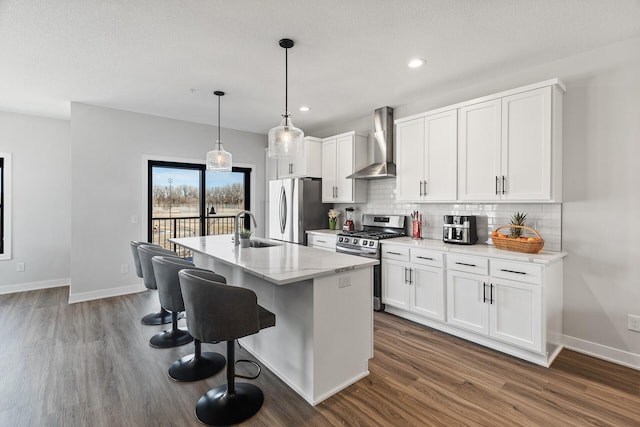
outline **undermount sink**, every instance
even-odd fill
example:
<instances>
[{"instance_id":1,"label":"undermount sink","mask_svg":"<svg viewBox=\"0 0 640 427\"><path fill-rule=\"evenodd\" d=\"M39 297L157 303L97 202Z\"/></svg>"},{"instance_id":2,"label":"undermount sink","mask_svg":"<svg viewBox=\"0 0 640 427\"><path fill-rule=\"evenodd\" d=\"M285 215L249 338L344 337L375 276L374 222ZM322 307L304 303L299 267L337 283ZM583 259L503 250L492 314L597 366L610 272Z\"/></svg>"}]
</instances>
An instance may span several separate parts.
<instances>
[{"instance_id":1,"label":"undermount sink","mask_svg":"<svg viewBox=\"0 0 640 427\"><path fill-rule=\"evenodd\" d=\"M253 248L261 248L277 246L281 246L281 244L265 242L263 241L252 240L250 243L250 247Z\"/></svg>"}]
</instances>

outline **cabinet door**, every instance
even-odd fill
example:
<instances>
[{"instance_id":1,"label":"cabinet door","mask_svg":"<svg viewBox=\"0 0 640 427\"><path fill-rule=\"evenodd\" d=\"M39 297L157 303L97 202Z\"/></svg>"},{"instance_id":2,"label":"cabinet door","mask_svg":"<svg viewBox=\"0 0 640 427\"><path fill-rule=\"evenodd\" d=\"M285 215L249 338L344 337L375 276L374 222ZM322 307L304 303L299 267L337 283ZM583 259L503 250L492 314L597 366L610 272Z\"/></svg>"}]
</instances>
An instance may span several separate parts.
<instances>
[{"instance_id":1,"label":"cabinet door","mask_svg":"<svg viewBox=\"0 0 640 427\"><path fill-rule=\"evenodd\" d=\"M409 274L408 269L408 265L405 263L383 259L381 264L382 278L382 303L395 307L407 310L409 309L410 289L407 282Z\"/></svg>"},{"instance_id":2,"label":"cabinet door","mask_svg":"<svg viewBox=\"0 0 640 427\"><path fill-rule=\"evenodd\" d=\"M423 155L425 168L424 182L424 200L443 201L456 200L457 192L457 110L452 110L425 118L425 150Z\"/></svg>"},{"instance_id":3,"label":"cabinet door","mask_svg":"<svg viewBox=\"0 0 640 427\"><path fill-rule=\"evenodd\" d=\"M277 163L278 165L278 178L280 179L287 178L291 177L292 173L292 162L288 159L279 159Z\"/></svg>"},{"instance_id":4,"label":"cabinet door","mask_svg":"<svg viewBox=\"0 0 640 427\"><path fill-rule=\"evenodd\" d=\"M447 322L452 325L478 333L488 335L489 331L489 304L485 302L486 298L485 293L485 287L488 283L487 277L466 273L454 271L448 271L447 276L447 292L446 296L447 304Z\"/></svg>"},{"instance_id":5,"label":"cabinet door","mask_svg":"<svg viewBox=\"0 0 640 427\"><path fill-rule=\"evenodd\" d=\"M337 140L335 138L323 140L322 147L322 202L332 202L335 200L336 182L337 161L336 156L336 144Z\"/></svg>"},{"instance_id":6,"label":"cabinet door","mask_svg":"<svg viewBox=\"0 0 640 427\"><path fill-rule=\"evenodd\" d=\"M500 200L501 181L501 99L490 101L473 105L459 109L458 114L458 199L463 200Z\"/></svg>"},{"instance_id":7,"label":"cabinet door","mask_svg":"<svg viewBox=\"0 0 640 427\"><path fill-rule=\"evenodd\" d=\"M350 135L348 136L337 138L336 149L337 166L336 173L336 179L337 192L335 201L340 202L353 202L354 180L345 178L355 172L354 169L354 137Z\"/></svg>"},{"instance_id":8,"label":"cabinet door","mask_svg":"<svg viewBox=\"0 0 640 427\"><path fill-rule=\"evenodd\" d=\"M412 293L410 301L410 311L420 315L441 321L445 320L444 292L444 280L443 269L439 268L426 267L412 267L411 282Z\"/></svg>"},{"instance_id":9,"label":"cabinet door","mask_svg":"<svg viewBox=\"0 0 640 427\"><path fill-rule=\"evenodd\" d=\"M551 140L552 136L551 119L551 87L546 87L530 91L502 98L502 174L505 178L504 199L509 200L551 200Z\"/></svg>"},{"instance_id":10,"label":"cabinet door","mask_svg":"<svg viewBox=\"0 0 640 427\"><path fill-rule=\"evenodd\" d=\"M420 201L424 188L422 181L424 180L424 147L425 135L424 118L414 120L400 123L396 127L397 137L396 164L397 164L396 172L397 200L412 201Z\"/></svg>"},{"instance_id":11,"label":"cabinet door","mask_svg":"<svg viewBox=\"0 0 640 427\"><path fill-rule=\"evenodd\" d=\"M538 352L542 352L542 323L541 290L539 285L533 285L500 279L491 278L493 299L490 303L490 336L510 344Z\"/></svg>"}]
</instances>

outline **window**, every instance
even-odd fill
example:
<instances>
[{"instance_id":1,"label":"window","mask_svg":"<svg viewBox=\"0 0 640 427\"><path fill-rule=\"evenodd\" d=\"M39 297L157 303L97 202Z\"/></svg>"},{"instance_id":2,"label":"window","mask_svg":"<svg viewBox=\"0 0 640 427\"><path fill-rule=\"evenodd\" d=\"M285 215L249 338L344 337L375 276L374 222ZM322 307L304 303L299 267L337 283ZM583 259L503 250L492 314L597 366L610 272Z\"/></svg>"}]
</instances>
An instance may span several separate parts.
<instances>
[{"instance_id":1,"label":"window","mask_svg":"<svg viewBox=\"0 0 640 427\"><path fill-rule=\"evenodd\" d=\"M218 173L207 171L204 165L196 164L160 161L149 161L148 170L148 241L158 244L168 249L177 249L167 239L174 238L221 234L229 234L234 232L234 217L237 212L250 208L250 177L251 169L234 167L230 173ZM250 228L248 216L244 221L243 227Z\"/></svg>"},{"instance_id":2,"label":"window","mask_svg":"<svg viewBox=\"0 0 640 427\"><path fill-rule=\"evenodd\" d=\"M12 245L11 240L11 179L12 175L11 170L11 153L0 153L0 260L4 260L11 259L11 249Z\"/></svg>"}]
</instances>

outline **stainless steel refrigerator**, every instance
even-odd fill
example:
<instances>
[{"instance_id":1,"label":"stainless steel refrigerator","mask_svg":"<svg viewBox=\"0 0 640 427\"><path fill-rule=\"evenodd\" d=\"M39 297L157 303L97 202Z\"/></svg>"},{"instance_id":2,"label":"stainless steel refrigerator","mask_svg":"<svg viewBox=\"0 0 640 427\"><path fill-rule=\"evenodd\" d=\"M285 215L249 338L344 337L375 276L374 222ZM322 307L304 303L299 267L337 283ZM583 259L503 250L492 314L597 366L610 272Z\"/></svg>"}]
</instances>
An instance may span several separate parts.
<instances>
[{"instance_id":1,"label":"stainless steel refrigerator","mask_svg":"<svg viewBox=\"0 0 640 427\"><path fill-rule=\"evenodd\" d=\"M327 212L333 205L322 203L321 180L315 179L297 179L270 180L269 185L269 238L299 244L306 244L306 230L327 228L328 224Z\"/></svg>"}]
</instances>

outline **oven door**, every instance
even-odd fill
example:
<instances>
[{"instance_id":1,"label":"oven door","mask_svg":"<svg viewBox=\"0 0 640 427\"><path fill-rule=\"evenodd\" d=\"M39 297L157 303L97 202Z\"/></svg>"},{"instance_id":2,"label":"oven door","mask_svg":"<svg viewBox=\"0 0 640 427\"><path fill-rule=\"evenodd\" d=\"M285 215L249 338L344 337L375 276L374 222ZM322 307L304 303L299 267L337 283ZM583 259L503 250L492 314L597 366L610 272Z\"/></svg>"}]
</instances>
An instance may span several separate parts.
<instances>
[{"instance_id":1,"label":"oven door","mask_svg":"<svg viewBox=\"0 0 640 427\"><path fill-rule=\"evenodd\" d=\"M362 247L355 248L340 246L339 243L336 247L336 252L349 254L359 256L370 258L378 259L379 258L377 249L369 249Z\"/></svg>"}]
</instances>

